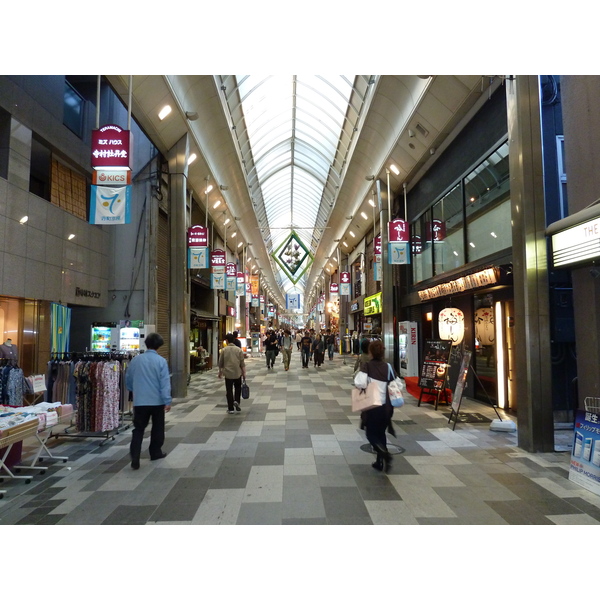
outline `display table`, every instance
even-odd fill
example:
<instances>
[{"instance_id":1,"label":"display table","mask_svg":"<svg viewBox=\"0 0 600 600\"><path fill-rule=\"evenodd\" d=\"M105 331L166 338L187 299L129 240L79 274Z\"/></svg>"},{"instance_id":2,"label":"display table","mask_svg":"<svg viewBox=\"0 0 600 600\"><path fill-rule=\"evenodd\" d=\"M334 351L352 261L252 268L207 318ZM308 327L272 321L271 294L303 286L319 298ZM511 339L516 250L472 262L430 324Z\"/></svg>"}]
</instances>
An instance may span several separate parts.
<instances>
[{"instance_id":1,"label":"display table","mask_svg":"<svg viewBox=\"0 0 600 600\"><path fill-rule=\"evenodd\" d=\"M73 408L70 404L62 405L58 403L42 403L34 406L22 407L14 407L0 406L0 482L4 474L14 479L23 479L26 483L30 483L33 475L19 475L15 473L24 470L35 470L41 472L46 471L48 467L37 466L37 462L47 458L66 462L69 457L53 455L46 444L55 426L70 421L73 413ZM12 470L7 461L10 452L14 445L30 437L34 437L39 444L39 446L30 463L26 465L20 464ZM0 490L0 499L6 491Z\"/></svg>"}]
</instances>

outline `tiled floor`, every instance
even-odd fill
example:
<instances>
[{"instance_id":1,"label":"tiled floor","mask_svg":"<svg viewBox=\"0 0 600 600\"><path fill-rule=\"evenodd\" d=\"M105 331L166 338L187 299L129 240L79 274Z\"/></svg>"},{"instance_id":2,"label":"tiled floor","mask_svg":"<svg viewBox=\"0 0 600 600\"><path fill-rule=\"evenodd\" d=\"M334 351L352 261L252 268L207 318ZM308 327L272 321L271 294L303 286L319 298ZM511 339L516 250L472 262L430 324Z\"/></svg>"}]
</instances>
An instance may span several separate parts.
<instances>
[{"instance_id":1,"label":"tiled floor","mask_svg":"<svg viewBox=\"0 0 600 600\"><path fill-rule=\"evenodd\" d=\"M0 487L8 492L0 502L0 524L121 525L163 524L208 525L226 524L447 525L541 524L591 525L600 523L600 498L568 480L569 453L528 454L516 447L516 434L491 432L488 422L459 422L453 431L445 406L437 411L411 397L394 416L397 438L389 438L396 447L392 470L386 475L370 467L373 458L350 405L352 360L337 356L319 368L301 369L298 353L294 353L290 372L285 372L280 362L268 372L262 358L247 359L251 399L242 403L242 413L227 415L223 383L216 378L216 370L193 376L186 399L177 400L167 418L166 459L152 463L146 456L137 472L130 468L128 452L131 430L125 430L103 446L97 439L61 437L50 442L56 453L70 457L67 463L58 462L28 485L5 478ZM491 408L465 399L460 411L495 418ZM25 455L34 447L27 445Z\"/></svg>"}]
</instances>

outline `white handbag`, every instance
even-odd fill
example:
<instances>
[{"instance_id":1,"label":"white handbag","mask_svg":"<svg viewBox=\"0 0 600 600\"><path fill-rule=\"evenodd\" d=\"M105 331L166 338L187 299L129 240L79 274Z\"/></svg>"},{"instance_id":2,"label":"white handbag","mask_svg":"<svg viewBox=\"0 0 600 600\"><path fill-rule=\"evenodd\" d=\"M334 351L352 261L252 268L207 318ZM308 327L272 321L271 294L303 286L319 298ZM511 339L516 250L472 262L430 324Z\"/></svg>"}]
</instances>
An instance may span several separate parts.
<instances>
[{"instance_id":1,"label":"white handbag","mask_svg":"<svg viewBox=\"0 0 600 600\"><path fill-rule=\"evenodd\" d=\"M388 364L388 368L389 374L390 379L388 383L388 392L391 403L393 407L398 408L402 407L404 403L403 391L405 390L405 384L403 380L395 376L392 366Z\"/></svg>"}]
</instances>

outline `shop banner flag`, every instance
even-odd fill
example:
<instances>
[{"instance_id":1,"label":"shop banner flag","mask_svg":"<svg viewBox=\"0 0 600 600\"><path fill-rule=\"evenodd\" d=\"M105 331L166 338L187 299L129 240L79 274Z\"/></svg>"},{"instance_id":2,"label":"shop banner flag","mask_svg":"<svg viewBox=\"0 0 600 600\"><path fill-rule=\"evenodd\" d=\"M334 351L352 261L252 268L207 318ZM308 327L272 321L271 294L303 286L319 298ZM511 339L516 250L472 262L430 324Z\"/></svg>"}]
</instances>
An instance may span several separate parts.
<instances>
[{"instance_id":1,"label":"shop banner flag","mask_svg":"<svg viewBox=\"0 0 600 600\"><path fill-rule=\"evenodd\" d=\"M299 309L300 307L300 294L286 294L286 310Z\"/></svg>"},{"instance_id":2,"label":"shop banner flag","mask_svg":"<svg viewBox=\"0 0 600 600\"><path fill-rule=\"evenodd\" d=\"M130 220L131 185L117 187L99 186L91 185L90 212L90 224L106 225L129 224Z\"/></svg>"},{"instance_id":3,"label":"shop banner flag","mask_svg":"<svg viewBox=\"0 0 600 600\"><path fill-rule=\"evenodd\" d=\"M350 294L350 283L341 283L340 286L340 295L343 296L349 296Z\"/></svg>"},{"instance_id":4,"label":"shop banner flag","mask_svg":"<svg viewBox=\"0 0 600 600\"><path fill-rule=\"evenodd\" d=\"M388 264L410 264L409 242L390 242L388 248Z\"/></svg>"},{"instance_id":5,"label":"shop banner flag","mask_svg":"<svg viewBox=\"0 0 600 600\"><path fill-rule=\"evenodd\" d=\"M209 267L209 249L206 247L188 247L188 269L205 269Z\"/></svg>"},{"instance_id":6,"label":"shop banner flag","mask_svg":"<svg viewBox=\"0 0 600 600\"><path fill-rule=\"evenodd\" d=\"M224 288L228 291L235 292L237 289L237 276L233 277L232 277L228 275L226 277L226 288Z\"/></svg>"}]
</instances>

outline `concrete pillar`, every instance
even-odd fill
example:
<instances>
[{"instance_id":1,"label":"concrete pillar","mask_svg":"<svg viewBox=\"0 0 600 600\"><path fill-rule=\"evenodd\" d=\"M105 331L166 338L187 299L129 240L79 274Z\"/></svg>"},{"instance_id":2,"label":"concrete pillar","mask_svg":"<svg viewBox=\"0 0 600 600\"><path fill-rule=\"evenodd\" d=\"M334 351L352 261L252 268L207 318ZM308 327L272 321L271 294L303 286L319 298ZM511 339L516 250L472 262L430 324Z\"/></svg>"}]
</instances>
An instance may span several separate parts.
<instances>
[{"instance_id":1,"label":"concrete pillar","mask_svg":"<svg viewBox=\"0 0 600 600\"><path fill-rule=\"evenodd\" d=\"M170 280L171 337L170 346L172 396L182 398L187 396L187 381L189 370L189 306L190 302L188 286L187 251L186 245L187 163L189 151L189 141L186 133L168 153L169 172L169 214L171 239L170 260L171 267Z\"/></svg>"},{"instance_id":2,"label":"concrete pillar","mask_svg":"<svg viewBox=\"0 0 600 600\"><path fill-rule=\"evenodd\" d=\"M544 198L539 86L537 76L518 76L506 82L508 130L510 151L509 155L513 253L513 270L515 317L515 360L518 427L518 446L530 452L550 452L554 450L554 432L551 381L551 362L547 251L545 232L545 207Z\"/></svg>"}]
</instances>

